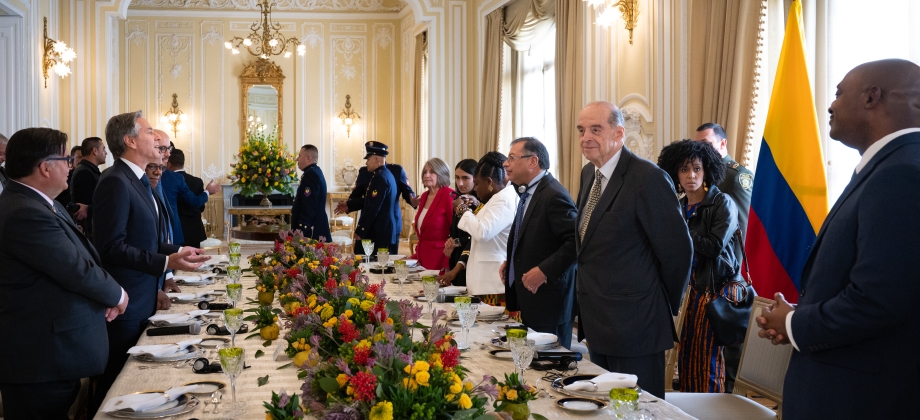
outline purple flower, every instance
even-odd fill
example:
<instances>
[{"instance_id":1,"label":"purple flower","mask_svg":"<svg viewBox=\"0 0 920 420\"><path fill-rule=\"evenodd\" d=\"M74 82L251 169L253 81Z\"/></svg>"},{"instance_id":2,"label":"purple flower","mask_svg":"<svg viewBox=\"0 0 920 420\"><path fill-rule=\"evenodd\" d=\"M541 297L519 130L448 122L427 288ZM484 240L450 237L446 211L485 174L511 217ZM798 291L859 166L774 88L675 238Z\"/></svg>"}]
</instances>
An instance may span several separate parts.
<instances>
[{"instance_id":1,"label":"purple flower","mask_svg":"<svg viewBox=\"0 0 920 420\"><path fill-rule=\"evenodd\" d=\"M497 398L498 394L498 390L496 386L490 382L484 382L476 387L476 389L479 393L487 395L493 399ZM484 375L487 376L489 375Z\"/></svg>"},{"instance_id":2,"label":"purple flower","mask_svg":"<svg viewBox=\"0 0 920 420\"><path fill-rule=\"evenodd\" d=\"M408 364L408 363L412 363L412 351L408 351L407 353L398 354L401 361Z\"/></svg>"},{"instance_id":3,"label":"purple flower","mask_svg":"<svg viewBox=\"0 0 920 420\"><path fill-rule=\"evenodd\" d=\"M319 335L315 335L315 334L311 336L310 341L313 347L315 347L319 346L320 341L321 337Z\"/></svg>"},{"instance_id":4,"label":"purple flower","mask_svg":"<svg viewBox=\"0 0 920 420\"><path fill-rule=\"evenodd\" d=\"M279 406L281 407L285 407L290 401L290 397L286 392L282 391L279 397Z\"/></svg>"},{"instance_id":5,"label":"purple flower","mask_svg":"<svg viewBox=\"0 0 920 420\"><path fill-rule=\"evenodd\" d=\"M430 332L428 338L428 342L432 344L442 339L447 332L449 328L445 325L436 324L431 327Z\"/></svg>"},{"instance_id":6,"label":"purple flower","mask_svg":"<svg viewBox=\"0 0 920 420\"><path fill-rule=\"evenodd\" d=\"M387 363L391 360L395 358L396 352L396 348L395 344L391 343L386 343L379 341L374 344L373 351L382 362L383 363Z\"/></svg>"},{"instance_id":7,"label":"purple flower","mask_svg":"<svg viewBox=\"0 0 920 420\"><path fill-rule=\"evenodd\" d=\"M348 365L343 358L338 358L335 363L336 367L340 370L347 375L351 376L352 374L348 366Z\"/></svg>"},{"instance_id":8,"label":"purple flower","mask_svg":"<svg viewBox=\"0 0 920 420\"><path fill-rule=\"evenodd\" d=\"M423 311L422 307L414 304L408 300L399 300L399 306L403 319L407 324L414 325L421 317Z\"/></svg>"}]
</instances>

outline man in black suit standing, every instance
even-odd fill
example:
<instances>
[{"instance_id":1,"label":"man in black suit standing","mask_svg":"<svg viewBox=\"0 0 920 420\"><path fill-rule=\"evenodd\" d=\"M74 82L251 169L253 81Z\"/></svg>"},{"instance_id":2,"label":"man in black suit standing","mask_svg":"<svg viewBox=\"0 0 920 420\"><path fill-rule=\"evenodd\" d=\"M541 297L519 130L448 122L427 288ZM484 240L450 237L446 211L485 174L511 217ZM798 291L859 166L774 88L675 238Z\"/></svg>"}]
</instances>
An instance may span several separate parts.
<instances>
[{"instance_id":1,"label":"man in black suit standing","mask_svg":"<svg viewBox=\"0 0 920 420\"><path fill-rule=\"evenodd\" d=\"M28 128L15 133L9 143L10 162L6 165L11 180L0 197L0 282L0 336L4 337L4 345L0 347L0 389L5 417L9 419L65 419L79 391L80 378L103 373L109 349L105 322L124 312L128 304L128 295L110 275L101 268L99 254L73 223L63 206L51 200L65 188L70 158L65 153L67 135L51 128Z\"/></svg>"},{"instance_id":2,"label":"man in black suit standing","mask_svg":"<svg viewBox=\"0 0 920 420\"><path fill-rule=\"evenodd\" d=\"M576 297L579 307L579 339L583 335L587 338L592 362L610 371L638 375L638 386L660 398L664 397L665 352L678 340L672 316L677 315L684 290L688 284L693 250L688 228L681 213L675 189L668 175L656 165L631 153L624 145L625 132L622 113L614 104L607 102L592 102L579 113L577 125L583 155L589 162L582 170L579 198Z\"/></svg>"},{"instance_id":3,"label":"man in black suit standing","mask_svg":"<svg viewBox=\"0 0 920 420\"><path fill-rule=\"evenodd\" d=\"M177 208L177 213L184 239L183 245L199 247L201 242L207 239L206 234L202 220L202 214L204 210L204 205L195 207L183 200L177 200L176 204ZM167 164L167 168L172 171L183 176L190 191L197 196L202 195L205 191L205 187L202 179L194 176L188 173L184 170L185 160L184 152L179 149L174 149L169 156Z\"/></svg>"},{"instance_id":4,"label":"man in black suit standing","mask_svg":"<svg viewBox=\"0 0 920 420\"><path fill-rule=\"evenodd\" d=\"M95 405L99 404L127 360L126 350L136 343L157 308L157 301L165 298L165 293L158 288L167 270L195 270L207 259L199 249L168 244L167 236L160 227L159 213L167 210L156 205L153 191L143 169L150 163L161 164L161 155L150 124L142 117L141 111L113 116L105 128L106 142L116 160L111 168L101 175L94 197L94 243L101 254L103 267L111 274L132 298L132 303L121 317L108 324L109 348L109 361L97 387Z\"/></svg>"},{"instance_id":5,"label":"man in black suit standing","mask_svg":"<svg viewBox=\"0 0 920 420\"><path fill-rule=\"evenodd\" d=\"M79 205L86 206L86 217L76 223L82 227L87 237L92 238L92 219L93 203L92 198L99 180L100 174L99 165L104 164L107 154L102 138L90 137L83 140L81 146L83 159L76 165L70 182L71 194L71 201Z\"/></svg>"},{"instance_id":6,"label":"man in black suit standing","mask_svg":"<svg viewBox=\"0 0 920 420\"><path fill-rule=\"evenodd\" d=\"M327 189L325 180L322 170L317 166L318 150L315 145L303 145L298 155L297 164L299 169L303 172L300 183L296 193L292 210L291 229L301 230L305 237L316 239L323 237L327 241L331 240L331 235L328 217L326 211L326 201Z\"/></svg>"},{"instance_id":7,"label":"man in black suit standing","mask_svg":"<svg viewBox=\"0 0 920 420\"><path fill-rule=\"evenodd\" d=\"M510 311L520 310L523 323L535 331L555 334L563 347L570 348L572 336L575 271L575 250L577 209L567 190L548 172L550 168L549 155L544 145L535 138L525 137L514 140L504 166L508 177L521 198L518 205L507 246L507 259L500 269L500 275L506 286L506 300Z\"/></svg>"}]
</instances>

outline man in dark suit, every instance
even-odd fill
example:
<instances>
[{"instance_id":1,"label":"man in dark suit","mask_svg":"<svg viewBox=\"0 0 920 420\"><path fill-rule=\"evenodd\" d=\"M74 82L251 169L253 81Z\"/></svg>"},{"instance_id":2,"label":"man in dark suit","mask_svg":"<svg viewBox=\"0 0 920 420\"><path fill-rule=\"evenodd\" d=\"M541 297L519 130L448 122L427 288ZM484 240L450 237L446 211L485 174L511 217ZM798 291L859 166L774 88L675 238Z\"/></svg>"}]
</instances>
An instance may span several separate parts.
<instances>
[{"instance_id":1,"label":"man in dark suit","mask_svg":"<svg viewBox=\"0 0 920 420\"><path fill-rule=\"evenodd\" d=\"M157 207L152 188L144 173L147 164L162 162L152 128L138 111L113 116L106 125L106 142L115 159L113 166L101 175L93 200L95 209L93 218L94 242L101 255L103 268L111 274L132 298L132 303L121 317L108 324L109 348L109 361L97 387L95 405L99 405L127 358L126 350L135 344L157 308L157 302L165 299L165 293L158 288L167 269L194 270L207 258L199 249L169 244L160 226L159 217L166 209Z\"/></svg>"},{"instance_id":2,"label":"man in dark suit","mask_svg":"<svg viewBox=\"0 0 920 420\"><path fill-rule=\"evenodd\" d=\"M328 217L326 211L326 199L327 189L325 180L322 170L317 166L318 150L315 145L303 145L298 155L297 164L299 169L303 171L300 184L297 190L292 208L291 228L299 230L306 236L317 240L321 237L331 241L331 235Z\"/></svg>"},{"instance_id":3,"label":"man in dark suit","mask_svg":"<svg viewBox=\"0 0 920 420\"><path fill-rule=\"evenodd\" d=\"M6 176L5 168L3 165L6 159L6 147L9 139L2 134L0 134L0 192L1 194L10 179Z\"/></svg>"},{"instance_id":4,"label":"man in dark suit","mask_svg":"<svg viewBox=\"0 0 920 420\"><path fill-rule=\"evenodd\" d=\"M693 250L689 232L681 213L675 190L668 175L654 164L631 153L624 145L623 115L616 106L608 102L595 102L587 105L579 114L577 126L583 155L590 162L582 170L579 198L576 297L579 307L579 340L583 334L588 339L591 361L610 371L638 375L638 386L658 397L664 398L664 354L678 339L672 316L677 315L684 290L688 284Z\"/></svg>"},{"instance_id":5,"label":"man in dark suit","mask_svg":"<svg viewBox=\"0 0 920 420\"><path fill-rule=\"evenodd\" d=\"M356 248L363 238L374 240L374 249L370 254L375 255L378 248L388 248L391 254L398 254L398 243L400 231L400 218L396 182L392 174L386 167L387 146L383 143L371 141L366 144L367 169L373 175L365 191L363 210L356 227L354 238Z\"/></svg>"},{"instance_id":6,"label":"man in dark suit","mask_svg":"<svg viewBox=\"0 0 920 420\"><path fill-rule=\"evenodd\" d=\"M99 165L104 164L107 153L102 139L97 137L88 137L81 144L83 159L76 165L70 180L71 196L71 201L79 205L86 206L86 217L76 223L82 227L87 237L92 238L92 219L93 203L92 198L99 180L100 174Z\"/></svg>"},{"instance_id":7,"label":"man in dark suit","mask_svg":"<svg viewBox=\"0 0 920 420\"><path fill-rule=\"evenodd\" d=\"M73 223L63 206L51 200L65 188L70 158L65 153L67 134L48 128L28 128L15 133L9 143L10 160L7 167L11 181L0 197L0 261L0 336L4 337L4 345L0 347L0 389L5 417L9 419L65 419L80 389L80 378L103 373L109 350L106 323L125 311L129 297L115 280L101 268L99 254Z\"/></svg>"},{"instance_id":8,"label":"man in dark suit","mask_svg":"<svg viewBox=\"0 0 920 420\"><path fill-rule=\"evenodd\" d=\"M772 338L774 344L792 344L795 348L786 373L783 391L783 419L845 418L916 418L916 403L912 397L920 391L917 379L920 370L914 356L920 344L920 326L913 317L920 292L915 261L920 249L916 236L920 229L920 196L910 193L920 182L920 66L905 60L883 60L863 64L851 70L837 86L836 99L829 108L831 137L859 151L862 156L849 183L825 219L802 273L799 302L793 309L778 292L772 309L767 308L758 320L761 337ZM866 398L854 398L854 390L866 390L879 385L893 392L874 393Z\"/></svg>"},{"instance_id":9,"label":"man in dark suit","mask_svg":"<svg viewBox=\"0 0 920 420\"><path fill-rule=\"evenodd\" d=\"M182 202L195 208L203 207L207 203L209 196L219 191L220 185L211 182L204 188L205 192L195 193L188 187L183 176L170 170L165 170L162 175L161 182L161 188L169 210L173 243L182 244L186 242L183 230L178 215L178 203ZM154 130L155 135L160 141L160 149L162 153L162 164L166 166L174 148L167 133L161 130ZM199 246L200 242L190 246Z\"/></svg>"},{"instance_id":10,"label":"man in dark suit","mask_svg":"<svg viewBox=\"0 0 920 420\"><path fill-rule=\"evenodd\" d=\"M69 187L74 169L70 169L67 180L68 188L61 192L55 199L57 201L63 205L69 208L72 201ZM73 146L70 151L70 156L74 158L73 166L74 168L79 164L82 159L82 155L81 146ZM85 218L85 213L81 215Z\"/></svg>"},{"instance_id":11,"label":"man in dark suit","mask_svg":"<svg viewBox=\"0 0 920 420\"><path fill-rule=\"evenodd\" d=\"M534 138L526 137L514 140L504 166L508 177L521 198L518 205L507 246L507 259L500 269L500 275L506 285L506 302L510 311L520 310L523 323L535 331L555 334L564 347L570 348L572 336L575 271L575 250L577 209L567 190L548 172L550 165L548 152L543 144Z\"/></svg>"},{"instance_id":12,"label":"man in dark suit","mask_svg":"<svg viewBox=\"0 0 920 420\"><path fill-rule=\"evenodd\" d=\"M177 200L176 204L178 217L184 239L182 245L199 247L201 242L207 239L206 234L202 220L202 214L204 210L204 205L200 206L194 206L187 203L183 200ZM174 149L168 158L167 169L183 177L189 190L194 194L201 196L205 191L203 180L188 173L184 170L185 162L184 152L179 149Z\"/></svg>"}]
</instances>

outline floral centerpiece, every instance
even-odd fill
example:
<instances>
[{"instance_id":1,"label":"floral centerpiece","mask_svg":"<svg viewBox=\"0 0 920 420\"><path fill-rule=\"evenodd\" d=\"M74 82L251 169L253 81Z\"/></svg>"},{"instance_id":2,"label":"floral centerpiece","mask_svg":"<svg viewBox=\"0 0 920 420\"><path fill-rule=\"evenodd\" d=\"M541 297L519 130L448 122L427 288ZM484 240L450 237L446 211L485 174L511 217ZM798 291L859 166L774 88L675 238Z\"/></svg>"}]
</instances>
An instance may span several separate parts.
<instances>
[{"instance_id":1,"label":"floral centerpiece","mask_svg":"<svg viewBox=\"0 0 920 420\"><path fill-rule=\"evenodd\" d=\"M299 397L296 395L289 395L283 391L279 395L272 391L272 397L270 402L264 402L263 404L266 409L266 420L294 420L303 418L303 410L299 403Z\"/></svg>"},{"instance_id":2,"label":"floral centerpiece","mask_svg":"<svg viewBox=\"0 0 920 420\"><path fill-rule=\"evenodd\" d=\"M248 197L260 193L265 197L261 205L266 205L268 196L274 189L292 196L295 192L298 180L295 168L295 160L293 156L287 153L282 143L277 140L277 126L270 134L266 135L261 131L247 131L247 140L240 149L236 157L237 162L231 165L232 169L230 177L233 185L239 189L241 194Z\"/></svg>"},{"instance_id":3,"label":"floral centerpiece","mask_svg":"<svg viewBox=\"0 0 920 420\"><path fill-rule=\"evenodd\" d=\"M261 306L253 309L248 309L243 312L252 312L255 314L245 317L244 321L253 321L258 332L250 336L258 335L264 340L270 341L278 338L280 331L277 314L281 311L267 306Z\"/></svg>"},{"instance_id":4,"label":"floral centerpiece","mask_svg":"<svg viewBox=\"0 0 920 420\"><path fill-rule=\"evenodd\" d=\"M490 381L497 387L498 395L493 404L496 412L506 412L512 415L513 420L523 420L529 418L531 414L529 409L528 402L536 399L537 390L534 386L524 384L520 379L517 373L505 374L505 381L501 382L494 378Z\"/></svg>"}]
</instances>

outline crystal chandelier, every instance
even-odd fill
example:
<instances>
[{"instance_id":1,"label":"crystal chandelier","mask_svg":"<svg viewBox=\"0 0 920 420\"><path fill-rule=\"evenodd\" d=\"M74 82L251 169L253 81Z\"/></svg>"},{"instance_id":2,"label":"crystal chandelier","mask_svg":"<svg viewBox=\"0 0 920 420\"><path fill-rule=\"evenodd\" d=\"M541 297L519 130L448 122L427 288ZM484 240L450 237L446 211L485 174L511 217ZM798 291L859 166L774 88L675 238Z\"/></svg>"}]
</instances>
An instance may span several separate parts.
<instances>
[{"instance_id":1,"label":"crystal chandelier","mask_svg":"<svg viewBox=\"0 0 920 420\"><path fill-rule=\"evenodd\" d=\"M281 24L271 22L271 10L275 3L270 4L268 0L261 0L258 4L261 15L261 21L252 24L250 33L246 38L234 37L225 43L225 47L235 54L240 54L240 47L244 46L249 53L262 59L266 59L270 56L279 55L289 58L292 54L292 50L296 48L298 55L303 56L305 52L305 46L296 38L286 38L280 32Z\"/></svg>"},{"instance_id":2,"label":"crystal chandelier","mask_svg":"<svg viewBox=\"0 0 920 420\"><path fill-rule=\"evenodd\" d=\"M616 9L619 9L619 15L621 15L626 24L625 27L629 32L629 43L633 44L633 30L637 23L639 12L637 0L621 0L617 1L611 0L584 0L598 12L595 21L597 25L601 25L608 28L613 25L618 16Z\"/></svg>"},{"instance_id":3,"label":"crystal chandelier","mask_svg":"<svg viewBox=\"0 0 920 420\"><path fill-rule=\"evenodd\" d=\"M68 64L76 58L76 53L63 42L52 39L48 37L48 20L45 16L44 21L43 55L42 64L43 73L45 80L45 88L47 88L47 80L49 76L49 69L62 78L72 73Z\"/></svg>"}]
</instances>

